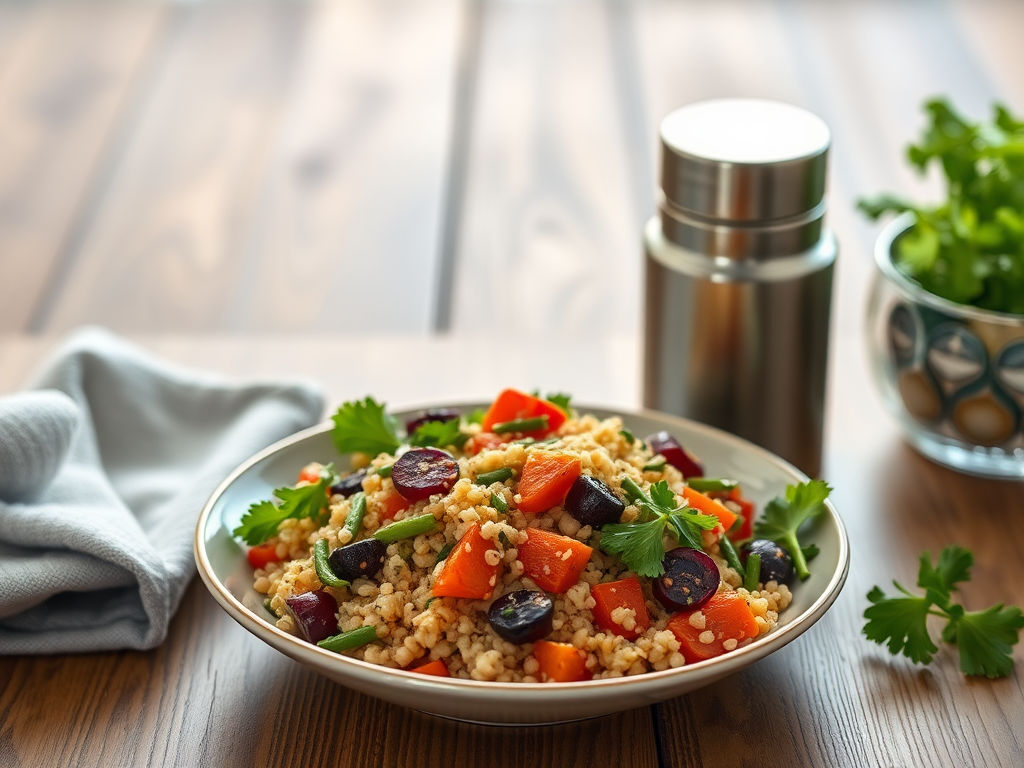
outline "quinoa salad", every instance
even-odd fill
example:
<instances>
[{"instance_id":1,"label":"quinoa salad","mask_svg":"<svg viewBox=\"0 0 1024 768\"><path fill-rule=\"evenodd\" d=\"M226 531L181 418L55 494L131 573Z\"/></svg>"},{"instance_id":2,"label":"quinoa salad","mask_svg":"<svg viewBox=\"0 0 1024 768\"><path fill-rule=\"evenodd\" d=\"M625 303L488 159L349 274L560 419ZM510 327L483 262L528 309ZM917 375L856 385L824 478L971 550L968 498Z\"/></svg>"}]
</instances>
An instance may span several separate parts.
<instances>
[{"instance_id":1,"label":"quinoa salad","mask_svg":"<svg viewBox=\"0 0 1024 768\"><path fill-rule=\"evenodd\" d=\"M467 414L444 408L424 411L401 428L373 398L343 404L334 416L333 439L340 453L351 456L350 468L312 463L302 468L296 486L274 490L275 499L253 504L233 533L247 544L256 589L278 628L324 648L374 664L428 675L496 682L558 683L633 675L679 667L732 652L771 632L792 600L789 583L806 577L816 548L796 538L798 527L822 511L829 488L821 480L790 487L758 517L737 480L715 477L668 432L634 436L619 419L576 413L565 395L542 396L507 389L485 410Z\"/></svg>"}]
</instances>

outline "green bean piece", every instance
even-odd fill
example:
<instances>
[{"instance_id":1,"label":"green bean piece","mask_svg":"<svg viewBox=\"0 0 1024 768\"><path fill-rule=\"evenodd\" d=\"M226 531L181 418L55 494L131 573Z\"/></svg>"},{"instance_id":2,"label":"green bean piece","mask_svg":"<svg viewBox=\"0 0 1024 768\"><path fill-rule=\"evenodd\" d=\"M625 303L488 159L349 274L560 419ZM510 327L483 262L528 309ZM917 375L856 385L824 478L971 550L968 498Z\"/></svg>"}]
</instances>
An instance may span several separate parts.
<instances>
[{"instance_id":1,"label":"green bean piece","mask_svg":"<svg viewBox=\"0 0 1024 768\"><path fill-rule=\"evenodd\" d=\"M492 493L490 499L490 506L500 513L505 514L509 512L509 506L500 493Z\"/></svg>"},{"instance_id":2,"label":"green bean piece","mask_svg":"<svg viewBox=\"0 0 1024 768\"><path fill-rule=\"evenodd\" d=\"M361 491L353 495L351 499L351 508L344 525L344 530L346 530L351 534L349 541L354 541L361 529L366 510L366 493Z\"/></svg>"},{"instance_id":3,"label":"green bean piece","mask_svg":"<svg viewBox=\"0 0 1024 768\"><path fill-rule=\"evenodd\" d=\"M738 486L739 482L735 480L722 478L702 478L692 477L686 480L688 486L697 491L702 493L715 492L727 492L732 490Z\"/></svg>"},{"instance_id":4,"label":"green bean piece","mask_svg":"<svg viewBox=\"0 0 1024 768\"><path fill-rule=\"evenodd\" d=\"M329 564L329 546L326 538L321 538L316 541L314 545L314 565L318 578L323 586L339 588L349 586L350 582L338 578Z\"/></svg>"},{"instance_id":5,"label":"green bean piece","mask_svg":"<svg viewBox=\"0 0 1024 768\"><path fill-rule=\"evenodd\" d=\"M376 629L371 626L366 626L326 638L316 643L320 647L335 653L360 647L376 640Z\"/></svg>"},{"instance_id":6,"label":"green bean piece","mask_svg":"<svg viewBox=\"0 0 1024 768\"><path fill-rule=\"evenodd\" d=\"M532 437L528 437L522 439L516 440L511 442L510 445L521 445L528 446L533 445L538 442Z\"/></svg>"},{"instance_id":7,"label":"green bean piece","mask_svg":"<svg viewBox=\"0 0 1024 768\"><path fill-rule=\"evenodd\" d=\"M372 537L384 542L388 543L434 531L436 527L436 520L432 514L424 514L393 523L376 531Z\"/></svg>"},{"instance_id":8,"label":"green bean piece","mask_svg":"<svg viewBox=\"0 0 1024 768\"><path fill-rule=\"evenodd\" d=\"M437 554L435 561L435 565L445 560L450 553L454 547L454 542L450 542L445 544L442 548ZM428 603L429 606L429 600Z\"/></svg>"},{"instance_id":9,"label":"green bean piece","mask_svg":"<svg viewBox=\"0 0 1024 768\"><path fill-rule=\"evenodd\" d=\"M728 565L736 571L738 575L745 576L745 570L731 541L727 536L723 535L719 541L719 548L726 560Z\"/></svg>"},{"instance_id":10,"label":"green bean piece","mask_svg":"<svg viewBox=\"0 0 1024 768\"><path fill-rule=\"evenodd\" d=\"M506 422L498 423L493 426L492 431L497 434L519 432L525 432L544 429L548 427L549 416L545 415L532 418L520 419L516 419Z\"/></svg>"},{"instance_id":11,"label":"green bean piece","mask_svg":"<svg viewBox=\"0 0 1024 768\"><path fill-rule=\"evenodd\" d=\"M483 486L488 486L496 482L503 482L513 477L513 470L508 467L503 467L496 470L478 475L475 484Z\"/></svg>"},{"instance_id":12,"label":"green bean piece","mask_svg":"<svg viewBox=\"0 0 1024 768\"><path fill-rule=\"evenodd\" d=\"M623 429L618 432L626 441L628 444L633 445L636 440L635 436L627 429Z\"/></svg>"},{"instance_id":13,"label":"green bean piece","mask_svg":"<svg viewBox=\"0 0 1024 768\"><path fill-rule=\"evenodd\" d=\"M753 553L748 556L743 587L749 592L757 591L759 582L761 559L759 554Z\"/></svg>"},{"instance_id":14,"label":"green bean piece","mask_svg":"<svg viewBox=\"0 0 1024 768\"><path fill-rule=\"evenodd\" d=\"M644 501L651 503L650 499L643 491L635 481L628 477L624 477L621 482L621 486L632 502Z\"/></svg>"},{"instance_id":15,"label":"green bean piece","mask_svg":"<svg viewBox=\"0 0 1024 768\"><path fill-rule=\"evenodd\" d=\"M267 612L276 617L278 617L276 613L272 608L270 599L263 600L263 606Z\"/></svg>"},{"instance_id":16,"label":"green bean piece","mask_svg":"<svg viewBox=\"0 0 1024 768\"><path fill-rule=\"evenodd\" d=\"M383 478L391 477L393 468L393 463L388 465L378 468L377 475Z\"/></svg>"},{"instance_id":17,"label":"green bean piece","mask_svg":"<svg viewBox=\"0 0 1024 768\"><path fill-rule=\"evenodd\" d=\"M662 458L659 460L655 460L643 466L643 471L663 471L667 463L666 459Z\"/></svg>"}]
</instances>

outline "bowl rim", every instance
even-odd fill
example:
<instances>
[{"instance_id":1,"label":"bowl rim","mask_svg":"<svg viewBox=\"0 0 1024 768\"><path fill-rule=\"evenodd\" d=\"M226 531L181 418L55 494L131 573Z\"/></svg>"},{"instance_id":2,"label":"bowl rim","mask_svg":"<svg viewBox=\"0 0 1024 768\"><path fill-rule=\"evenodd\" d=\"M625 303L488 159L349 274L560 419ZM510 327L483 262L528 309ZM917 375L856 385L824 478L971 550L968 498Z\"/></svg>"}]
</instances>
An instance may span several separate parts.
<instances>
[{"instance_id":1,"label":"bowl rim","mask_svg":"<svg viewBox=\"0 0 1024 768\"><path fill-rule=\"evenodd\" d=\"M920 284L903 274L892 261L892 250L897 240L909 230L917 221L914 212L906 211L895 218L882 229L875 243L874 252L875 261L880 271L904 298L917 304L923 304L943 313L959 318L963 318L1009 326L1024 326L1024 315L990 310L954 302L927 291Z\"/></svg>"},{"instance_id":2,"label":"bowl rim","mask_svg":"<svg viewBox=\"0 0 1024 768\"><path fill-rule=\"evenodd\" d=\"M218 500L234 481L254 466L281 450L332 429L334 424L329 419L283 439L260 451L241 464L214 490L201 511L195 529L193 550L199 573L211 594L233 619L265 642L261 634L267 633L276 641L269 644L293 658L304 656L308 661L316 660L317 666L338 665L364 680L384 674L399 683L450 694L460 690L495 693L513 690L542 694L550 698L588 691L608 691L626 685L645 688L665 688L686 677L703 677L719 666L741 668L783 647L798 637L819 620L838 597L847 579L850 566L849 539L841 517L830 499L824 502L836 530L839 548L837 567L815 601L791 622L757 639L742 648L714 658L676 668L623 677L558 683L513 683L427 676L406 670L386 667L326 650L281 630L258 616L231 593L215 574L206 552L203 532ZM641 417L678 425L759 455L785 473L793 475L803 483L810 479L802 471L771 452L731 433L680 417L652 410L581 404L573 407L580 413L603 412L614 415ZM479 402L461 403L457 402L402 408L399 414L429 407L475 408L487 404Z\"/></svg>"}]
</instances>

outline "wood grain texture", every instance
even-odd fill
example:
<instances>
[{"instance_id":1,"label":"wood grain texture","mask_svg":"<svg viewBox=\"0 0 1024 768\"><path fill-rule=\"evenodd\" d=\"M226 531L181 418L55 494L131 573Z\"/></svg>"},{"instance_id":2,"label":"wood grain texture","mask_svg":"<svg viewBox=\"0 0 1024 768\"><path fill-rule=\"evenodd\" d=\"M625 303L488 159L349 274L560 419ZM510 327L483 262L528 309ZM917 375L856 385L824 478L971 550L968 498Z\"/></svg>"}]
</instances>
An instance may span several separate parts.
<instances>
[{"instance_id":1,"label":"wood grain texture","mask_svg":"<svg viewBox=\"0 0 1024 768\"><path fill-rule=\"evenodd\" d=\"M163 15L161 7L151 4L91 3L25 6L19 13L7 6L0 7L0 242L0 331L26 330L34 310L59 265L62 252L108 144L148 46Z\"/></svg>"},{"instance_id":2,"label":"wood grain texture","mask_svg":"<svg viewBox=\"0 0 1024 768\"><path fill-rule=\"evenodd\" d=\"M245 265L227 287L222 318L213 326L221 330L404 333L427 333L434 312L449 145L463 4L460 0L359 2L317 4L313 10L275 143L267 162L254 214L241 244Z\"/></svg>"},{"instance_id":3,"label":"wood grain texture","mask_svg":"<svg viewBox=\"0 0 1024 768\"><path fill-rule=\"evenodd\" d=\"M466 192L454 272L452 327L454 333L480 332L540 335L555 331L570 338L639 328L639 219L635 213L613 69L610 16L605 5L586 2L539 4L498 1L485 5Z\"/></svg>"},{"instance_id":4,"label":"wood grain texture","mask_svg":"<svg viewBox=\"0 0 1024 768\"><path fill-rule=\"evenodd\" d=\"M301 39L308 5L296 3L253 2L175 6L155 66L120 154L112 160L103 188L95 190L95 213L69 248L66 263L35 319L35 331L68 329L83 322L96 322L122 329L208 330L223 318L225 301L242 268L241 246L254 209L256 191L274 138Z\"/></svg>"}]
</instances>

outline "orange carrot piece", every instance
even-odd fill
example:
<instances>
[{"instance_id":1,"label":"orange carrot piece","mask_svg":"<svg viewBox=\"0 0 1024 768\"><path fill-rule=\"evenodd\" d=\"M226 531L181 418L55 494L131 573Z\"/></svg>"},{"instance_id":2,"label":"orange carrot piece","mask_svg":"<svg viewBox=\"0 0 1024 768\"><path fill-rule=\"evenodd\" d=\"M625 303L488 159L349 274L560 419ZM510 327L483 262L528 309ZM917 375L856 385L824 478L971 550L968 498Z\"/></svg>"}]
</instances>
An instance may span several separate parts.
<instances>
[{"instance_id":1,"label":"orange carrot piece","mask_svg":"<svg viewBox=\"0 0 1024 768\"><path fill-rule=\"evenodd\" d=\"M706 495L687 486L683 488L683 496L691 507L702 513L717 517L724 529L728 531L736 520L737 516L722 504Z\"/></svg>"},{"instance_id":2,"label":"orange carrot piece","mask_svg":"<svg viewBox=\"0 0 1024 768\"><path fill-rule=\"evenodd\" d=\"M467 451L475 455L484 450L491 450L496 449L506 444L510 438L503 437L491 432L480 432L471 438L467 445Z\"/></svg>"},{"instance_id":3,"label":"orange carrot piece","mask_svg":"<svg viewBox=\"0 0 1024 768\"><path fill-rule=\"evenodd\" d=\"M378 513L381 520L391 520L400 512L409 508L412 503L396 492L385 497L380 504Z\"/></svg>"},{"instance_id":4,"label":"orange carrot piece","mask_svg":"<svg viewBox=\"0 0 1024 768\"><path fill-rule=\"evenodd\" d=\"M317 464L309 464L302 468L298 477L298 482L316 483L321 479L320 476L321 467Z\"/></svg>"},{"instance_id":5,"label":"orange carrot piece","mask_svg":"<svg viewBox=\"0 0 1024 768\"><path fill-rule=\"evenodd\" d=\"M247 554L247 558L250 564L254 568L265 568L269 563L281 561L276 552L276 544L269 543L265 543L250 548Z\"/></svg>"},{"instance_id":6,"label":"orange carrot piece","mask_svg":"<svg viewBox=\"0 0 1024 768\"><path fill-rule=\"evenodd\" d=\"M443 677L451 677L446 665L443 660L438 659L433 661L408 670L408 671L425 675Z\"/></svg>"},{"instance_id":7,"label":"orange carrot piece","mask_svg":"<svg viewBox=\"0 0 1024 768\"><path fill-rule=\"evenodd\" d=\"M700 609L704 618L704 628L694 627L690 622L690 617L695 611L686 611L675 614L669 620L667 626L680 642L681 650L688 664L719 656L728 652L724 644L728 640L740 641L757 636L759 631L756 621L744 598L736 592L719 592ZM713 636L711 643L701 643L701 634L711 632Z\"/></svg>"},{"instance_id":8,"label":"orange carrot piece","mask_svg":"<svg viewBox=\"0 0 1024 768\"><path fill-rule=\"evenodd\" d=\"M541 640L534 643L532 651L540 666L539 672L541 681L566 682L574 682L588 679L592 676L586 670L586 654L571 644Z\"/></svg>"},{"instance_id":9,"label":"orange carrot piece","mask_svg":"<svg viewBox=\"0 0 1024 768\"><path fill-rule=\"evenodd\" d=\"M528 456L523 468L518 490L521 500L518 506L521 511L529 513L538 513L546 511L563 502L568 492L581 471L581 466L579 458L565 454L545 452L531 452Z\"/></svg>"},{"instance_id":10,"label":"orange carrot piece","mask_svg":"<svg viewBox=\"0 0 1024 768\"><path fill-rule=\"evenodd\" d=\"M580 576L591 556L592 548L574 539L537 528L531 528L527 530L528 540L518 547L518 559L522 562L525 575L529 577L543 590L555 593L562 593L578 582Z\"/></svg>"},{"instance_id":11,"label":"orange carrot piece","mask_svg":"<svg viewBox=\"0 0 1024 768\"><path fill-rule=\"evenodd\" d=\"M566 420L566 414L552 403L514 389L506 389L500 393L483 417L482 427L485 432L490 432L496 424L514 420L548 416L548 428L521 433L527 436L539 439L560 427Z\"/></svg>"},{"instance_id":12,"label":"orange carrot piece","mask_svg":"<svg viewBox=\"0 0 1024 768\"><path fill-rule=\"evenodd\" d=\"M494 566L487 562L486 555L489 551L498 551L493 541L484 538L481 533L481 526L475 522L458 542L444 562L444 566L435 580L432 591L434 596L476 599L489 599L496 584L500 563L499 559Z\"/></svg>"},{"instance_id":13,"label":"orange carrot piece","mask_svg":"<svg viewBox=\"0 0 1024 768\"><path fill-rule=\"evenodd\" d=\"M595 621L600 628L631 640L638 638L650 627L650 619L639 579L634 576L617 581L598 584L591 587L591 594L596 603L593 612ZM613 610L620 607L634 610L636 625L634 629L628 630L620 624L614 622L611 615Z\"/></svg>"}]
</instances>

